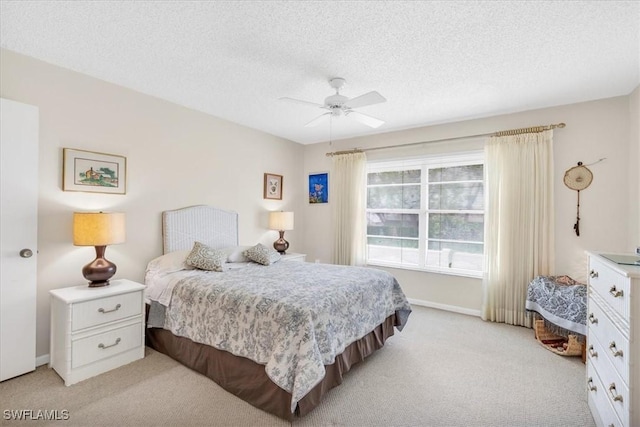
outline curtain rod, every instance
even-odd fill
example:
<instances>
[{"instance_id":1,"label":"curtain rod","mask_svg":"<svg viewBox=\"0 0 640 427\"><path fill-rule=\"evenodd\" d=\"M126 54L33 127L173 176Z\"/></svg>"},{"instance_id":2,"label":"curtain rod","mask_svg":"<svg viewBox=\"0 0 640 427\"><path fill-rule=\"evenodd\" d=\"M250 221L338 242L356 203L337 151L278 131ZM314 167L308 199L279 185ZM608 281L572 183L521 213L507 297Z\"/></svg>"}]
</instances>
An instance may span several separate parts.
<instances>
[{"instance_id":1,"label":"curtain rod","mask_svg":"<svg viewBox=\"0 0 640 427\"><path fill-rule=\"evenodd\" d=\"M387 146L376 147L367 149L362 149L356 148L348 150L326 153L326 156L332 157L332 156L337 155L354 153L372 151L393 148L412 146L424 144L428 143L441 142L489 136L506 136L517 135L527 133L537 133L558 128L563 128L567 125L564 123L559 123L557 124L552 124L544 126L539 126L500 131L489 133L479 134L448 138L433 140L411 143Z\"/></svg>"}]
</instances>

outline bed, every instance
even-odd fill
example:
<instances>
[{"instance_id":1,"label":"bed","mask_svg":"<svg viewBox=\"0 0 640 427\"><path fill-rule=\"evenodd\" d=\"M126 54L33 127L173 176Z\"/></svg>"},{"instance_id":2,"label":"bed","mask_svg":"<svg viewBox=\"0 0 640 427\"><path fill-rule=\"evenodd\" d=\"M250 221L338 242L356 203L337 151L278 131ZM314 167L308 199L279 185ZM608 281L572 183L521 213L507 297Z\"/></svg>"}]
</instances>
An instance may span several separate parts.
<instances>
[{"instance_id":1,"label":"bed","mask_svg":"<svg viewBox=\"0 0 640 427\"><path fill-rule=\"evenodd\" d=\"M321 402L323 395L343 381L343 376L351 367L382 347L387 339L406 324L411 308L397 281L390 274L376 269L274 260L267 265L247 260L245 255L252 246L238 246L238 217L237 213L206 206L193 207L163 212L163 255L149 262L145 276L145 299L147 303L147 345L212 379L226 390L259 408L287 420L307 414ZM225 251L225 262L221 271L207 271L190 267L184 262L196 242L219 252Z\"/></svg>"}]
</instances>

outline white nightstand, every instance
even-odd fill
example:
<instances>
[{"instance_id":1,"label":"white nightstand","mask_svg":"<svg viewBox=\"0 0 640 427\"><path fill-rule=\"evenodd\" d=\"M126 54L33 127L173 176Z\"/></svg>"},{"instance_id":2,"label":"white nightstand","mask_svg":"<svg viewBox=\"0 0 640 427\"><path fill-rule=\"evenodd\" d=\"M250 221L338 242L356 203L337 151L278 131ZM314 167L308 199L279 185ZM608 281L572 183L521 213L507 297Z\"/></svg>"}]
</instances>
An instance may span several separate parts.
<instances>
[{"instance_id":1,"label":"white nightstand","mask_svg":"<svg viewBox=\"0 0 640 427\"><path fill-rule=\"evenodd\" d=\"M306 258L306 254L296 253L290 252L283 255L281 256L281 260L284 261L290 261L305 262Z\"/></svg>"},{"instance_id":2,"label":"white nightstand","mask_svg":"<svg viewBox=\"0 0 640 427\"><path fill-rule=\"evenodd\" d=\"M98 288L91 288L87 285L51 290L51 317L50 366L64 379L67 386L127 364L144 357L144 314L143 285L126 279L110 280L110 285Z\"/></svg>"}]
</instances>

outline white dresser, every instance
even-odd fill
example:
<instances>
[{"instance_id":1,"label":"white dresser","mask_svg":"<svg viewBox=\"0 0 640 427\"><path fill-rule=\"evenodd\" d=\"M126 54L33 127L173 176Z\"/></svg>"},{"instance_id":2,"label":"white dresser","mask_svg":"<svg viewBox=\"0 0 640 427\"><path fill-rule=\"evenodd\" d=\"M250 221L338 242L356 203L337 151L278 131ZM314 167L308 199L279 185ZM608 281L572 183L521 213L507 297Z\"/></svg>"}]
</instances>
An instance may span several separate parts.
<instances>
[{"instance_id":1,"label":"white dresser","mask_svg":"<svg viewBox=\"0 0 640 427\"><path fill-rule=\"evenodd\" d=\"M144 357L144 316L143 285L129 280L111 280L109 286L90 289L87 285L50 290L51 300L51 324L50 365L64 380L67 386L135 361Z\"/></svg>"},{"instance_id":2,"label":"white dresser","mask_svg":"<svg viewBox=\"0 0 640 427\"><path fill-rule=\"evenodd\" d=\"M628 427L640 426L640 267L618 264L596 253L588 253L589 259L588 333L587 340L587 380L588 402L596 424L602 426Z\"/></svg>"}]
</instances>

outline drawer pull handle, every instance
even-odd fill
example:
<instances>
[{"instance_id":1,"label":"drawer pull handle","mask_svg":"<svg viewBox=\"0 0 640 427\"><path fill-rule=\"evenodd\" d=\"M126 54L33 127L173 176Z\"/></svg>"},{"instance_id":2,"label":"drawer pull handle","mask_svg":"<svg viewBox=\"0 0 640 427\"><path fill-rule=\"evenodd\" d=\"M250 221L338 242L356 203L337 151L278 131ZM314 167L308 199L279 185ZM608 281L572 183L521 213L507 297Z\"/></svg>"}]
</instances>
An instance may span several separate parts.
<instances>
[{"instance_id":1,"label":"drawer pull handle","mask_svg":"<svg viewBox=\"0 0 640 427\"><path fill-rule=\"evenodd\" d=\"M609 387L609 391L613 401L618 401L622 402L623 400L623 396L618 394L614 394L616 393L616 388L615 383L611 383Z\"/></svg>"},{"instance_id":2,"label":"drawer pull handle","mask_svg":"<svg viewBox=\"0 0 640 427\"><path fill-rule=\"evenodd\" d=\"M103 349L105 349L116 346L117 345L121 342L121 338L117 338L114 344L108 345L105 346L103 343L100 343L98 346L98 348Z\"/></svg>"},{"instance_id":3,"label":"drawer pull handle","mask_svg":"<svg viewBox=\"0 0 640 427\"><path fill-rule=\"evenodd\" d=\"M612 341L609 346L609 348L611 351L614 357L622 357L623 355L623 351L616 348L616 345L614 341Z\"/></svg>"},{"instance_id":4,"label":"drawer pull handle","mask_svg":"<svg viewBox=\"0 0 640 427\"><path fill-rule=\"evenodd\" d=\"M598 272L594 270L591 270L590 273L590 277L593 278L597 278L598 276Z\"/></svg>"},{"instance_id":5,"label":"drawer pull handle","mask_svg":"<svg viewBox=\"0 0 640 427\"><path fill-rule=\"evenodd\" d=\"M593 385L593 381L592 377L589 377L587 383L587 384L589 391L597 391L597 386Z\"/></svg>"},{"instance_id":6,"label":"drawer pull handle","mask_svg":"<svg viewBox=\"0 0 640 427\"><path fill-rule=\"evenodd\" d=\"M596 324L598 323L598 319L595 317L593 313L591 313L588 318L591 324Z\"/></svg>"},{"instance_id":7,"label":"drawer pull handle","mask_svg":"<svg viewBox=\"0 0 640 427\"><path fill-rule=\"evenodd\" d=\"M598 354L596 350L595 352L593 345L590 345L588 349L589 355L593 358L597 358L598 356Z\"/></svg>"},{"instance_id":8,"label":"drawer pull handle","mask_svg":"<svg viewBox=\"0 0 640 427\"><path fill-rule=\"evenodd\" d=\"M121 304L117 304L114 309L108 310L103 309L105 308L99 308L98 311L99 312L104 314L116 311L120 309L121 308Z\"/></svg>"},{"instance_id":9,"label":"drawer pull handle","mask_svg":"<svg viewBox=\"0 0 640 427\"><path fill-rule=\"evenodd\" d=\"M623 291L621 290L617 290L615 285L611 287L612 288L608 291L614 296L612 297L622 297L623 295Z\"/></svg>"}]
</instances>

